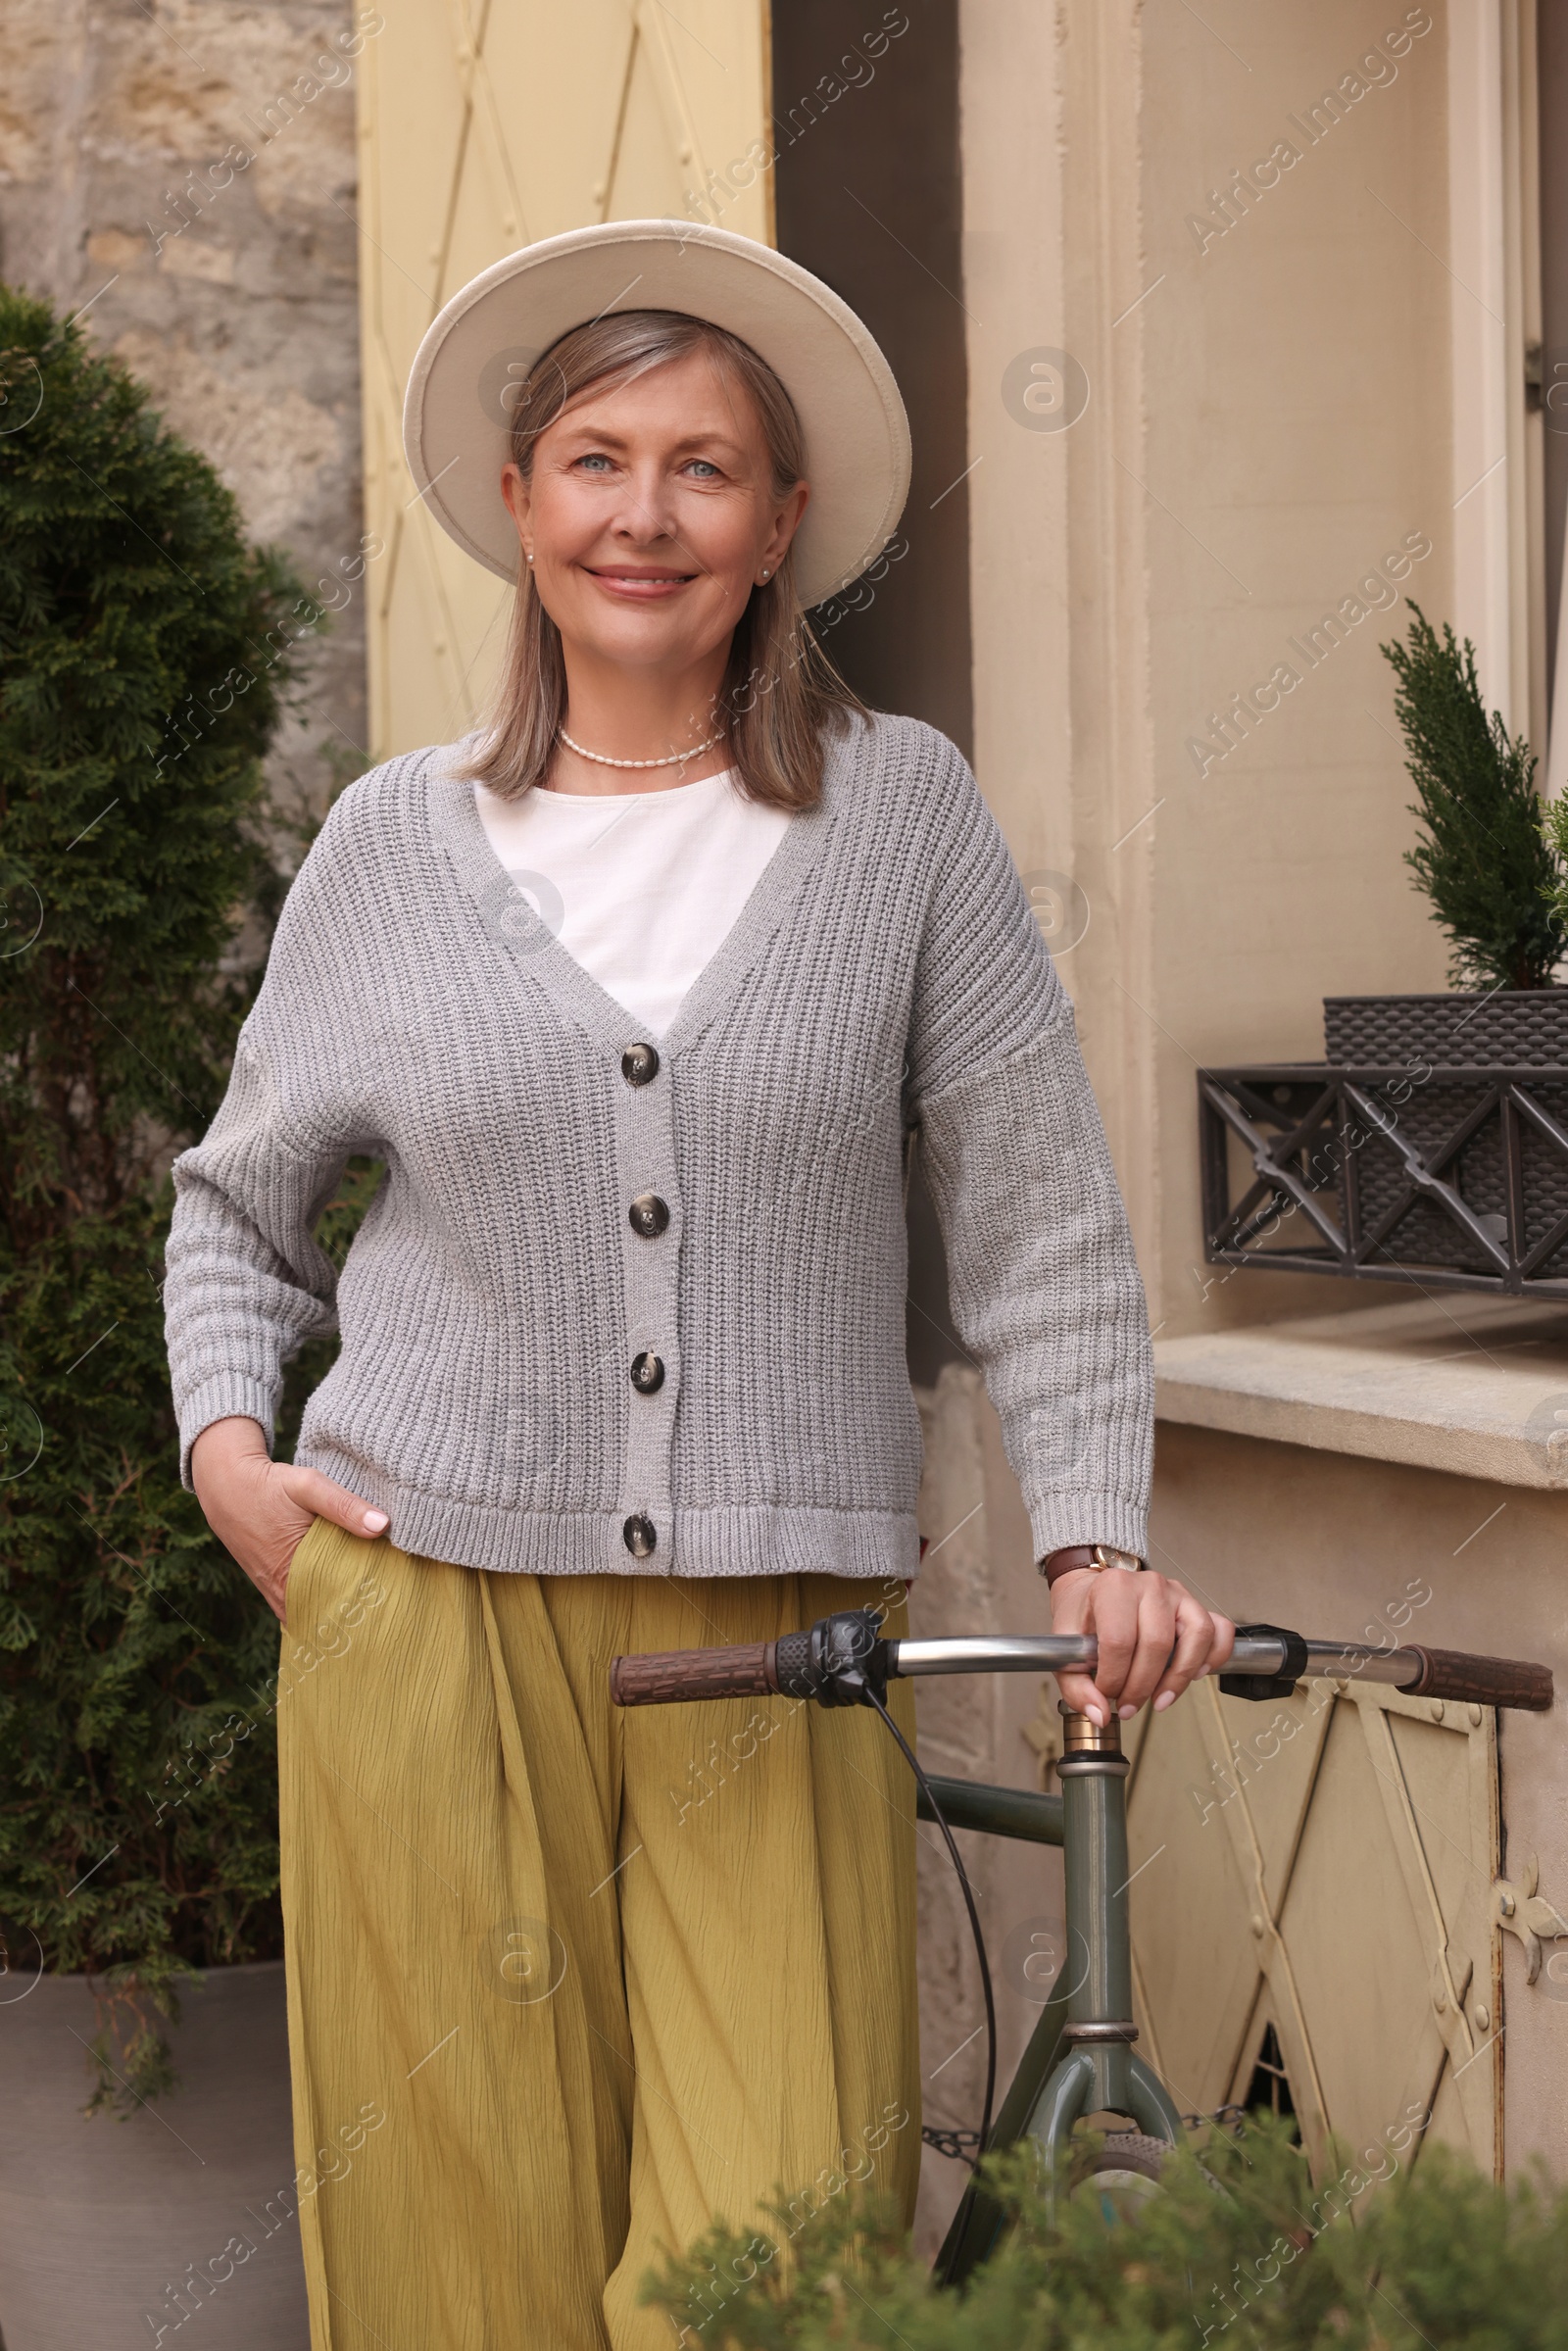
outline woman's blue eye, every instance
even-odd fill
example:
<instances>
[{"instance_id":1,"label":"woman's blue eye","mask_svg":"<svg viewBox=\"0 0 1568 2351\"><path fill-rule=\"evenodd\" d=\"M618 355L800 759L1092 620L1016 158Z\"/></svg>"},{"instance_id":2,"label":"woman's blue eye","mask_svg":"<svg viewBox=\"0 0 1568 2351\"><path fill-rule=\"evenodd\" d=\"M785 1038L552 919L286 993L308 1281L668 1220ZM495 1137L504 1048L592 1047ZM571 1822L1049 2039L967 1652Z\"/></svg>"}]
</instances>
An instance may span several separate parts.
<instances>
[{"instance_id":1,"label":"woman's blue eye","mask_svg":"<svg viewBox=\"0 0 1568 2351\"><path fill-rule=\"evenodd\" d=\"M611 461L601 453L590 453L582 458L579 463L586 466L609 466Z\"/></svg>"},{"instance_id":2,"label":"woman's blue eye","mask_svg":"<svg viewBox=\"0 0 1568 2351\"><path fill-rule=\"evenodd\" d=\"M703 460L696 460L691 462L694 469L701 469L704 476L717 477L719 470L711 462Z\"/></svg>"}]
</instances>

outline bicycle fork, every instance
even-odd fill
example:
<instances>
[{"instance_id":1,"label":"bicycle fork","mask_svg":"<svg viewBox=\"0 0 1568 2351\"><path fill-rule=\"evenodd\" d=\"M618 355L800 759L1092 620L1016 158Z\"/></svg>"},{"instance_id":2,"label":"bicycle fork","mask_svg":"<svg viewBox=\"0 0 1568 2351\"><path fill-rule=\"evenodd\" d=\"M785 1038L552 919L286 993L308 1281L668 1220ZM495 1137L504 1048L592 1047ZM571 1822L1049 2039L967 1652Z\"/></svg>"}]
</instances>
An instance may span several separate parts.
<instances>
[{"instance_id":1,"label":"bicycle fork","mask_svg":"<svg viewBox=\"0 0 1568 2351\"><path fill-rule=\"evenodd\" d=\"M1054 2166L1063 2157L1073 2127L1083 2115L1103 2111L1129 2117L1152 2135L1180 2144L1180 2116L1162 2084L1135 2049L1128 1911L1129 1873L1125 1795L1128 1759L1122 1754L1119 1724L1114 1717L1103 1729L1064 1706L1065 1749L1057 1768L1064 1801L1064 1863L1068 1987L1060 2054L1034 2105L1026 2128Z\"/></svg>"}]
</instances>

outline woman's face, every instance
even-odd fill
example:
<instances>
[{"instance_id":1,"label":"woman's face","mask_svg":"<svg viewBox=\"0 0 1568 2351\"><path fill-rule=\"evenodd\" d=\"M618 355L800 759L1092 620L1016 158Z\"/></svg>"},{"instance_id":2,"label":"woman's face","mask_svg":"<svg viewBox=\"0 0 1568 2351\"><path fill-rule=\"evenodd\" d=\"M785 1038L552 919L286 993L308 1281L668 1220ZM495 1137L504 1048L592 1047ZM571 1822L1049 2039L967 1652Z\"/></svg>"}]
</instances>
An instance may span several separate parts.
<instances>
[{"instance_id":1,"label":"woman's face","mask_svg":"<svg viewBox=\"0 0 1568 2351\"><path fill-rule=\"evenodd\" d=\"M781 504L775 497L761 425L750 398L708 352L698 351L613 388L590 389L540 435L529 481L510 464L501 482L540 597L568 648L628 668L682 670L727 644L755 584L777 568L806 508L808 485L798 483Z\"/></svg>"}]
</instances>

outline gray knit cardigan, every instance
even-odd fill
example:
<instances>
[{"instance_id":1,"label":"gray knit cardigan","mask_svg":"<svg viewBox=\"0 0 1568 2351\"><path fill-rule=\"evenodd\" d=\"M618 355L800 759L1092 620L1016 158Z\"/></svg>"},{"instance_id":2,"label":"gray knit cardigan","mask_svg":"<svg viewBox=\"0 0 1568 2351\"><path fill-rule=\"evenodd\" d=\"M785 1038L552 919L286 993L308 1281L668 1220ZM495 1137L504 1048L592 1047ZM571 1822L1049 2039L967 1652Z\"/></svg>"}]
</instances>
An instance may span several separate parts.
<instances>
[{"instance_id":1,"label":"gray knit cardigan","mask_svg":"<svg viewBox=\"0 0 1568 2351\"><path fill-rule=\"evenodd\" d=\"M1065 997L997 826L958 752L924 724L881 717L856 722L830 747L822 805L793 820L735 925L685 1000L646 1083L622 1073L639 1027L547 930L492 854L452 745L393 759L341 795L289 894L224 1101L203 1142L178 1157L165 1298L184 1475L196 1435L220 1416L250 1415L270 1435L283 1365L306 1338L340 1331L338 1360L310 1399L296 1456L390 1513L392 1539L413 1553L494 1570L714 1575L813 1571L864 1578L914 1574L921 1441L905 1359L904 1143L914 1127L948 1242L954 1322L985 1373L1031 1516L1036 1554L1093 1540L1143 1550L1153 1391L1146 1307L1125 1216ZM387 1170L339 1276L312 1236L351 1152L377 1155ZM657 1355L663 1383L641 1394L629 1366Z\"/></svg>"}]
</instances>

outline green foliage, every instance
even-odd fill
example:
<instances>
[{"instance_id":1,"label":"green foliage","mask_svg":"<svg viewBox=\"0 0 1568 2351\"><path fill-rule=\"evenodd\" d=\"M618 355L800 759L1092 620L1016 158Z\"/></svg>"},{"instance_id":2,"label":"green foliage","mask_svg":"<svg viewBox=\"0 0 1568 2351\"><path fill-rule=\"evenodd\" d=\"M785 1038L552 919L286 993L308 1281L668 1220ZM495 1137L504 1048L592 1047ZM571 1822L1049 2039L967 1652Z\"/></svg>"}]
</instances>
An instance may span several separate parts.
<instances>
[{"instance_id":1,"label":"green foliage","mask_svg":"<svg viewBox=\"0 0 1568 2351\"><path fill-rule=\"evenodd\" d=\"M1495 2187L1443 2147L1427 2147L1414 2169L1385 2141L1365 2170L1336 2164L1328 2183L1314 2187L1286 2128L1257 2119L1238 2141L1220 2133L1168 2166L1160 2188L1134 2206L1089 2183L1052 2209L1032 2156L1017 2152L989 2168L1012 2214L1012 2232L962 2294L934 2288L885 2206L845 2193L779 2200L768 2233L714 2229L685 2261L670 2263L645 2285L644 2298L669 2314L681 2351L817 2351L859 2344L874 2351L1560 2351L1568 2335L1568 2191Z\"/></svg>"},{"instance_id":2,"label":"green foliage","mask_svg":"<svg viewBox=\"0 0 1568 2351\"><path fill-rule=\"evenodd\" d=\"M1478 684L1473 644L1459 645L1446 622L1441 641L1420 609L1413 604L1408 643L1381 647L1398 680L1395 706L1410 755L1405 764L1420 797L1410 811L1425 824L1425 837L1404 857L1453 946L1449 974L1458 985L1524 989L1547 986L1568 939L1558 860L1542 830L1541 804L1533 784L1537 762L1523 737L1510 738L1498 711L1488 717Z\"/></svg>"},{"instance_id":3,"label":"green foliage","mask_svg":"<svg viewBox=\"0 0 1568 2351\"><path fill-rule=\"evenodd\" d=\"M1542 802L1540 812L1541 827L1553 871L1553 878L1544 894L1553 918L1564 935L1568 937L1568 797Z\"/></svg>"},{"instance_id":4,"label":"green foliage","mask_svg":"<svg viewBox=\"0 0 1568 2351\"><path fill-rule=\"evenodd\" d=\"M245 545L234 501L203 459L163 429L142 388L39 302L0 290L0 1920L13 1969L89 1970L104 1979L104 2084L113 2101L154 2091L169 2080L156 2012L172 2013L179 1972L280 1950L271 1712L277 1628L180 1487L162 1336L161 1270L172 1154L203 1130L218 1105L282 887L265 841L261 764L312 622L283 558Z\"/></svg>"}]
</instances>

